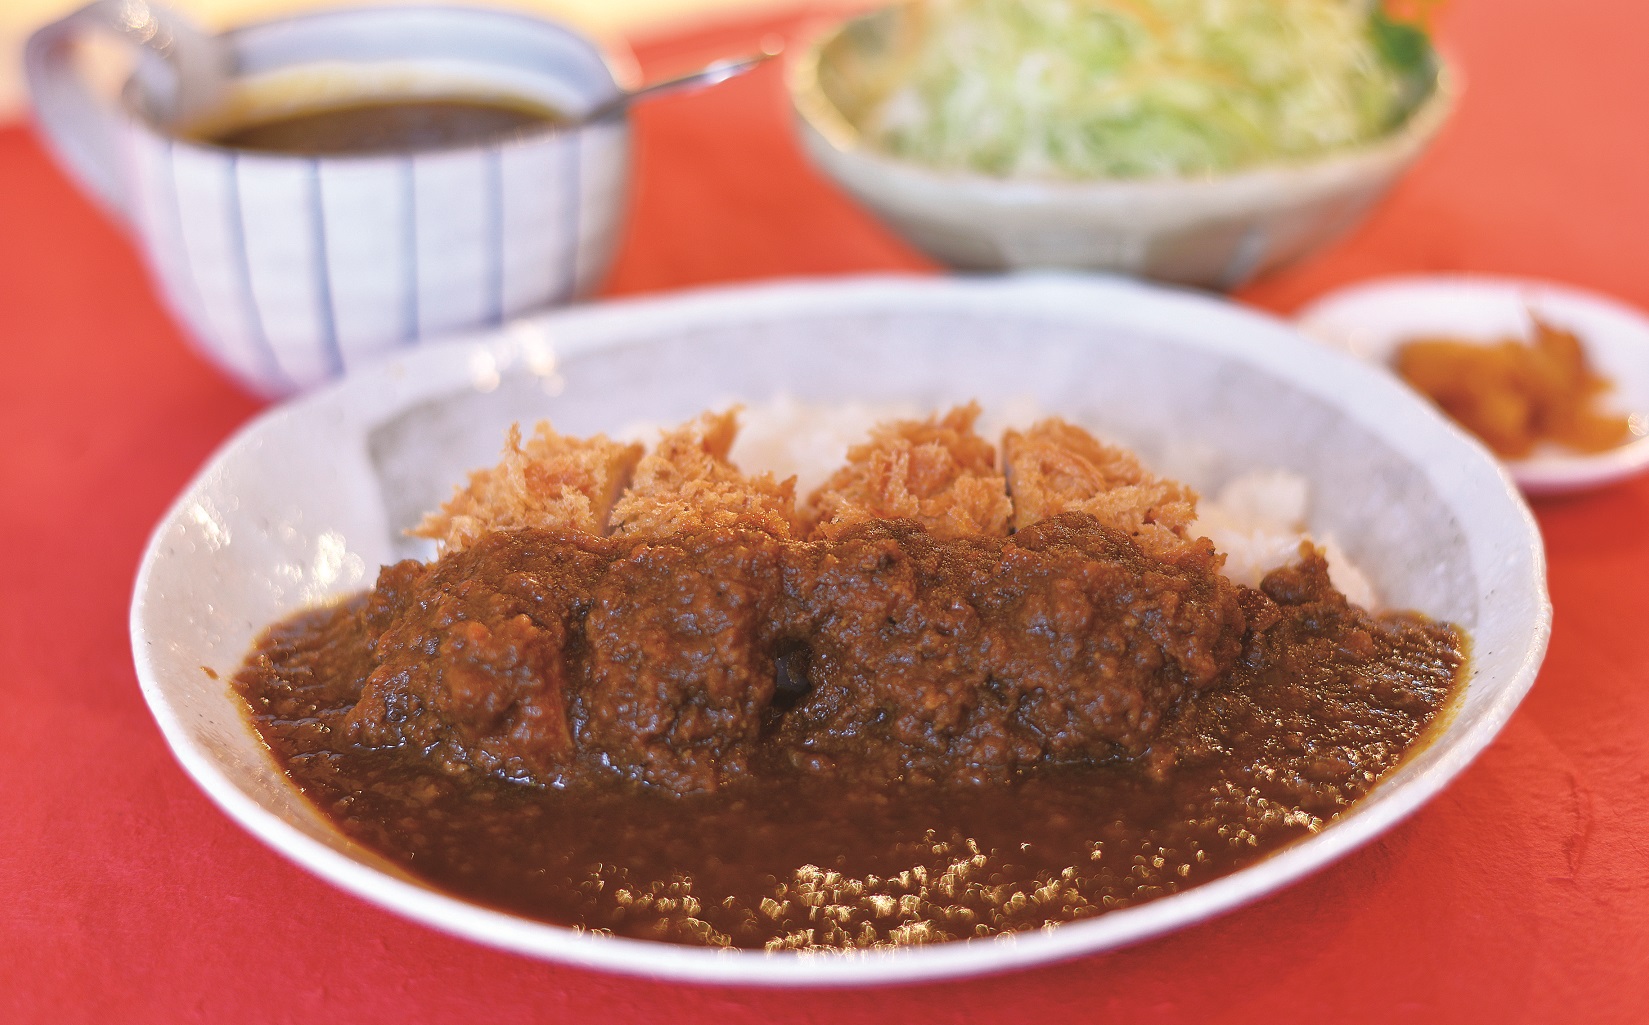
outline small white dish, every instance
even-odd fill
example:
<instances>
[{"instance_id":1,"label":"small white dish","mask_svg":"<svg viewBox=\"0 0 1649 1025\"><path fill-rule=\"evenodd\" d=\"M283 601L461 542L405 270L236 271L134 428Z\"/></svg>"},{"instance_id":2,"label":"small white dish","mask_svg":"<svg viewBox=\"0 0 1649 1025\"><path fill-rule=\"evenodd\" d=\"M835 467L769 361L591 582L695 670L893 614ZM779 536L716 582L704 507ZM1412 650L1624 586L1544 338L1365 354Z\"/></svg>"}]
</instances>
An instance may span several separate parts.
<instances>
[{"instance_id":1,"label":"small white dish","mask_svg":"<svg viewBox=\"0 0 1649 1025\"><path fill-rule=\"evenodd\" d=\"M1505 461L1511 476L1526 493L1534 495L1581 491L1604 486L1649 469L1649 316L1616 300L1573 287L1533 280L1460 274L1390 277L1348 287L1317 300L1298 313L1296 322L1306 334L1388 370L1396 349L1402 342L1422 335L1486 341L1530 337L1530 313L1577 334L1594 369L1614 381L1614 388L1601 398L1606 409L1628 415L1634 439L1605 453L1581 454L1546 445L1529 458Z\"/></svg>"},{"instance_id":2,"label":"small white dish","mask_svg":"<svg viewBox=\"0 0 1649 1025\"><path fill-rule=\"evenodd\" d=\"M985 281L885 278L727 288L572 309L460 342L409 351L261 416L222 447L158 524L141 563L130 617L134 658L145 697L181 764L231 817L282 854L355 895L426 924L497 947L569 964L708 983L826 985L901 982L995 971L1112 948L1211 917L1294 881L1375 837L1441 790L1492 740L1534 681L1550 630L1543 547L1529 510L1499 465L1393 378L1302 338L1284 322L1212 298L1120 280L1047 275ZM727 400L762 401L782 392L809 403L938 405L975 398L994 411L1022 401L1090 425L1209 493L1243 470L1277 466L1311 483L1310 530L1334 534L1388 604L1451 620L1471 632L1473 659L1464 695L1434 739L1331 827L1248 868L1188 891L1079 923L993 940L828 956L715 950L592 935L479 906L441 892L346 838L292 787L251 729L229 681L258 632L282 615L369 587L380 564L427 552L401 534L473 467L492 463L509 423L548 417L565 433L609 432L640 421L673 423Z\"/></svg>"}]
</instances>

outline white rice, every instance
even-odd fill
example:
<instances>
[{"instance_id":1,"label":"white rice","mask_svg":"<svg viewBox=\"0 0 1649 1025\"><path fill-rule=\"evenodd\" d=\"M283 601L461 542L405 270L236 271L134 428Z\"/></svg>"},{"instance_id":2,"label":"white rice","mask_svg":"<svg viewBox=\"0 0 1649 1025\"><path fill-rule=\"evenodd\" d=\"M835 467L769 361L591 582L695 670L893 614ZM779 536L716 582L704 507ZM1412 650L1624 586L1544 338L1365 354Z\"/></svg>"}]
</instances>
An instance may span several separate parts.
<instances>
[{"instance_id":1,"label":"white rice","mask_svg":"<svg viewBox=\"0 0 1649 1025\"><path fill-rule=\"evenodd\" d=\"M1330 535L1314 536L1305 531L1309 517L1310 485L1302 476L1280 468L1250 470L1232 479L1216 495L1200 497L1194 531L1209 538L1227 558L1224 571L1236 583L1256 587L1267 572L1297 560L1301 542L1308 542L1324 550L1333 584L1353 602L1373 611L1379 602L1371 583ZM783 395L770 401L743 407L739 434L729 458L746 473L769 472L780 478L795 475L798 500L805 498L845 462L848 448L865 440L876 422L926 415L913 404L812 404ZM1009 427L1027 427L1045 414L1031 401L1003 403L999 409L986 409L978 425L981 435L995 441ZM638 424L619 432L620 439L651 443L658 437L658 425Z\"/></svg>"},{"instance_id":2,"label":"white rice","mask_svg":"<svg viewBox=\"0 0 1649 1025\"><path fill-rule=\"evenodd\" d=\"M1314 537L1306 531L1309 501L1309 484L1303 477L1284 469L1251 470L1234 478L1213 497L1203 496L1198 500L1198 518L1190 529L1214 542L1215 548L1227 556L1223 572L1235 582L1256 588L1266 573L1297 559L1301 542L1309 542L1323 550L1332 584L1352 602L1370 610L1377 608L1377 597L1367 577L1351 561L1331 536Z\"/></svg>"}]
</instances>

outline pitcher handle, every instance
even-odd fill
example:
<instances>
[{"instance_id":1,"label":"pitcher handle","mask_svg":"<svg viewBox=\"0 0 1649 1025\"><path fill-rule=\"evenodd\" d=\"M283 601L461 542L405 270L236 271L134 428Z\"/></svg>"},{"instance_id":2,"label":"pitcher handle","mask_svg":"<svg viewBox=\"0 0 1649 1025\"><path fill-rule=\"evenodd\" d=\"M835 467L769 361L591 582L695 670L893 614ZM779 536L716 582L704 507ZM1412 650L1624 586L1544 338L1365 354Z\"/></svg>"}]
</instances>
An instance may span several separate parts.
<instances>
[{"instance_id":1,"label":"pitcher handle","mask_svg":"<svg viewBox=\"0 0 1649 1025\"><path fill-rule=\"evenodd\" d=\"M129 211L121 179L119 141L123 113L98 95L76 65L72 53L77 42L93 34L113 36L138 50L137 77L170 117L204 105L214 99L224 74L222 57L216 42L177 14L139 0L98 0L34 32L27 42L23 66L36 122L56 158L106 209L124 219Z\"/></svg>"}]
</instances>

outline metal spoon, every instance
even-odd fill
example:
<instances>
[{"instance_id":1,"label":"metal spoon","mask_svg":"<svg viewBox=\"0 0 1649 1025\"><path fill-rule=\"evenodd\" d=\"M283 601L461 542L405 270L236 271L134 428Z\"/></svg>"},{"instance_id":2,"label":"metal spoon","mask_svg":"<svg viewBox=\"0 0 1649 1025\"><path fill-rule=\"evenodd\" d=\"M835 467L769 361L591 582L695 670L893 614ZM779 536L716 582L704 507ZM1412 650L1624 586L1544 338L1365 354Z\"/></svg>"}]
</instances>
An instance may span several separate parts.
<instances>
[{"instance_id":1,"label":"metal spoon","mask_svg":"<svg viewBox=\"0 0 1649 1025\"><path fill-rule=\"evenodd\" d=\"M779 55L782 47L777 43L766 43L758 53L715 61L696 71L644 85L631 91L623 92L603 102L566 124L567 127L577 127L597 122L623 113L636 101L669 92L714 85L743 74Z\"/></svg>"}]
</instances>

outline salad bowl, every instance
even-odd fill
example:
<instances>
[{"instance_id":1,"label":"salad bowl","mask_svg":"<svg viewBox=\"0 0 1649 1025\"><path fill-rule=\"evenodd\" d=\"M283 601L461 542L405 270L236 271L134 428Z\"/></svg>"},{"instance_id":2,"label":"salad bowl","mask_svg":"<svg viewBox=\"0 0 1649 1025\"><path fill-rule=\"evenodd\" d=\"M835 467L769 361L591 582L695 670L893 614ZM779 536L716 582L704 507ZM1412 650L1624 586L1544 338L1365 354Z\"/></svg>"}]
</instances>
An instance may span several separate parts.
<instances>
[{"instance_id":1,"label":"salad bowl","mask_svg":"<svg viewBox=\"0 0 1649 1025\"><path fill-rule=\"evenodd\" d=\"M825 85L835 62L853 62L855 48L877 45L866 41L893 31L899 7L851 20L820 35L788 67L789 94L801 143L813 164L917 248L946 265L966 270L1067 269L1108 271L1225 291L1318 249L1358 223L1423 152L1447 120L1455 104L1459 84L1439 61L1430 92L1396 130L1364 144L1304 160L1267 162L1244 170L1202 176L1069 179L1007 178L937 169L881 151L861 134Z\"/></svg>"}]
</instances>

